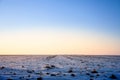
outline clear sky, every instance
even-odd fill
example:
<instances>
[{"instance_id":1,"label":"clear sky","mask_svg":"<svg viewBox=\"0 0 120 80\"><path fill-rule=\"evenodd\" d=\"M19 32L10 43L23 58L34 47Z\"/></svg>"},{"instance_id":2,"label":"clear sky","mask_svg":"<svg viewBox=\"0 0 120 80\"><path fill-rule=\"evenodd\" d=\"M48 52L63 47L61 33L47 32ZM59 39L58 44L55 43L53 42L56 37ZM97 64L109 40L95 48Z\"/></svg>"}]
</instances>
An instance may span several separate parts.
<instances>
[{"instance_id":1,"label":"clear sky","mask_svg":"<svg viewBox=\"0 0 120 80\"><path fill-rule=\"evenodd\" d=\"M19 54L23 55L24 54L56 54L77 54L98 55L106 55L104 54L111 55L120 55L120 0L0 0L0 54L3 55L8 54L10 55L15 54L15 55Z\"/></svg>"}]
</instances>

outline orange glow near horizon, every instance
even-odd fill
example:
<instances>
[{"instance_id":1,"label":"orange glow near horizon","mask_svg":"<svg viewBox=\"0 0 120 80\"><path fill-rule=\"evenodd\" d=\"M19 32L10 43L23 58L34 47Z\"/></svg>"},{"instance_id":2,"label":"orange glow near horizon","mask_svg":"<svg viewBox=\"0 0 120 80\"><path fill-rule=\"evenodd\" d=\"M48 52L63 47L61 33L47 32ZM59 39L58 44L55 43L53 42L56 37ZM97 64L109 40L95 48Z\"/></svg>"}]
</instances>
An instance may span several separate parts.
<instances>
[{"instance_id":1,"label":"orange glow near horizon","mask_svg":"<svg viewBox=\"0 0 120 80\"><path fill-rule=\"evenodd\" d=\"M81 54L86 55L112 55L114 53L120 53L120 49L119 51L118 46L120 44L114 43L116 41L112 41L109 37L109 39L102 36L100 38L100 36L98 37L94 35L88 35L81 33L81 35L77 35L77 34L63 32L47 31L21 31L23 32L4 33L1 35L0 40L0 55L48 55L57 55L62 54L77 55ZM108 53L110 54L107 54Z\"/></svg>"}]
</instances>

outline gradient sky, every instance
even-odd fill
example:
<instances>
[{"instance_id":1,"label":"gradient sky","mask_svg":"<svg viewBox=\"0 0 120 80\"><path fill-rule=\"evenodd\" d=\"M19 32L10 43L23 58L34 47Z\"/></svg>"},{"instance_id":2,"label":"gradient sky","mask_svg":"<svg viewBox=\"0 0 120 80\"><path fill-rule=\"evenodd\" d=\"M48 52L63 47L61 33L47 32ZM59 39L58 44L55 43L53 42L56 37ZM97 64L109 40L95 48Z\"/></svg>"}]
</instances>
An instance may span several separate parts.
<instances>
[{"instance_id":1,"label":"gradient sky","mask_svg":"<svg viewBox=\"0 0 120 80\"><path fill-rule=\"evenodd\" d=\"M98 55L120 55L120 0L0 0L0 55L11 54L16 54L14 55L22 54L20 55L27 54L59 54L77 54Z\"/></svg>"}]
</instances>

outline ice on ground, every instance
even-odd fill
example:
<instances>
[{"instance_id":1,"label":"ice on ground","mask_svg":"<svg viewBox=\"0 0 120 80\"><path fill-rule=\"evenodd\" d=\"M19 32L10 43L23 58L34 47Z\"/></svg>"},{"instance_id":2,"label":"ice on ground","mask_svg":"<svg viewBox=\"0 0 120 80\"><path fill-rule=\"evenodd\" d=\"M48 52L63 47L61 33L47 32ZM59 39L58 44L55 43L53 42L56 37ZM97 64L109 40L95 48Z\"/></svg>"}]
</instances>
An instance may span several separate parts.
<instances>
[{"instance_id":1,"label":"ice on ground","mask_svg":"<svg viewBox=\"0 0 120 80\"><path fill-rule=\"evenodd\" d=\"M75 56L56 55L52 56L0 56L0 80L120 80L120 56Z\"/></svg>"}]
</instances>

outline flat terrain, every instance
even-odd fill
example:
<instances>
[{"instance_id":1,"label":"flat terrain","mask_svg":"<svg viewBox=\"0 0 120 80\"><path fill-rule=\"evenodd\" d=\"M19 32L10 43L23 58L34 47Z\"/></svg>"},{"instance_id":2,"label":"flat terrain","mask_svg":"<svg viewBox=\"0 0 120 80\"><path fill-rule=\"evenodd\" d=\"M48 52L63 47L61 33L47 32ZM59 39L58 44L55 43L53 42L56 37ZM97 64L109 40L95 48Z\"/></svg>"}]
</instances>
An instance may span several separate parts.
<instances>
[{"instance_id":1,"label":"flat terrain","mask_svg":"<svg viewBox=\"0 0 120 80\"><path fill-rule=\"evenodd\" d=\"M55 56L0 56L0 80L120 80L120 56L68 56L59 55Z\"/></svg>"}]
</instances>

